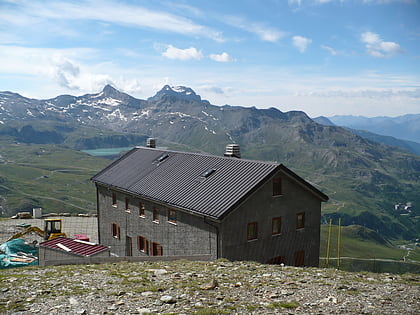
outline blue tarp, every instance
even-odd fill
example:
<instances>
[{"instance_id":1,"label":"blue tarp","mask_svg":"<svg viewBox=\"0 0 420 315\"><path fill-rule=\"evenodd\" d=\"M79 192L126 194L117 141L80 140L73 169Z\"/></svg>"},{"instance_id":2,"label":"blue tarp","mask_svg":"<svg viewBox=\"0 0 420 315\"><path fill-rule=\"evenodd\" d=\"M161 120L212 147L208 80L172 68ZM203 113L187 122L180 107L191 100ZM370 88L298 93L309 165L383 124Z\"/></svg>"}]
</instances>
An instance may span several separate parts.
<instances>
[{"instance_id":1,"label":"blue tarp","mask_svg":"<svg viewBox=\"0 0 420 315\"><path fill-rule=\"evenodd\" d=\"M26 243L24 239L14 239L0 245L0 269L3 269L17 267L33 265L38 265L38 259L32 259L29 257L38 257L38 247L31 244ZM23 258L27 257L28 259Z\"/></svg>"}]
</instances>

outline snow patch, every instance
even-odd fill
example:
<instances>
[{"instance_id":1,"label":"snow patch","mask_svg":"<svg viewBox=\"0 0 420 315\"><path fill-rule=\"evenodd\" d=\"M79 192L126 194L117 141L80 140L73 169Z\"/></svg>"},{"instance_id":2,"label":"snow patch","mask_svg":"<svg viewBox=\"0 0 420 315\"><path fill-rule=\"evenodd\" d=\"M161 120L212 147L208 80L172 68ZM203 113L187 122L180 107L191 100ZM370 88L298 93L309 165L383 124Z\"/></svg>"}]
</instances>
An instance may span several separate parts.
<instances>
[{"instance_id":1,"label":"snow patch","mask_svg":"<svg viewBox=\"0 0 420 315\"><path fill-rule=\"evenodd\" d=\"M125 121L129 121L128 120L121 112L120 109L117 109L115 110L111 113L107 115L107 118L110 120L117 119Z\"/></svg>"}]
</instances>

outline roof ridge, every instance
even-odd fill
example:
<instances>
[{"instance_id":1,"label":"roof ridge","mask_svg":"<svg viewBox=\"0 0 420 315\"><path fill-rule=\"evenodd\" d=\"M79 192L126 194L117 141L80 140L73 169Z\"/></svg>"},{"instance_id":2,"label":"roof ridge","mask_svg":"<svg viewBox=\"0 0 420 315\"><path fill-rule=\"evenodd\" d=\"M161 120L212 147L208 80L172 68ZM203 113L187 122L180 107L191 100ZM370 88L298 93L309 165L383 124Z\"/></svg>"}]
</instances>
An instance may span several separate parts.
<instances>
[{"instance_id":1,"label":"roof ridge","mask_svg":"<svg viewBox=\"0 0 420 315\"><path fill-rule=\"evenodd\" d=\"M152 148L141 146L136 146L135 149L140 149L153 150L157 151L174 153L190 155L194 155L212 157L229 160L245 161L253 163L258 163L270 165L280 165L281 163L273 161L269 161L257 160L243 158L227 157L222 155L218 155L204 152L193 152L179 151L166 149Z\"/></svg>"}]
</instances>

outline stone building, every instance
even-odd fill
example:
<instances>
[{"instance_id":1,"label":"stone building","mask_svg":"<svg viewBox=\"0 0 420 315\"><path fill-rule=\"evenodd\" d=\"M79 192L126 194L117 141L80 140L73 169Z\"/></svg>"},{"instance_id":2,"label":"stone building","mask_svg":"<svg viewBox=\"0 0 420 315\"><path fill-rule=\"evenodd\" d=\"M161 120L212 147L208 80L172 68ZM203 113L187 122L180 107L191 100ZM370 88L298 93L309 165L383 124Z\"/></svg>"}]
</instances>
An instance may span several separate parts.
<instances>
[{"instance_id":1,"label":"stone building","mask_svg":"<svg viewBox=\"0 0 420 315\"><path fill-rule=\"evenodd\" d=\"M282 263L299 266L317 266L319 259L321 202L327 201L328 197L282 164L241 159L238 145L228 145L225 156L221 156L156 149L153 141L148 143L148 147L136 147L111 164L92 178L97 187L97 203L99 243L110 247L112 253L121 256L189 256L210 255L212 259L225 258L232 260L249 260L267 263Z\"/></svg>"}]
</instances>

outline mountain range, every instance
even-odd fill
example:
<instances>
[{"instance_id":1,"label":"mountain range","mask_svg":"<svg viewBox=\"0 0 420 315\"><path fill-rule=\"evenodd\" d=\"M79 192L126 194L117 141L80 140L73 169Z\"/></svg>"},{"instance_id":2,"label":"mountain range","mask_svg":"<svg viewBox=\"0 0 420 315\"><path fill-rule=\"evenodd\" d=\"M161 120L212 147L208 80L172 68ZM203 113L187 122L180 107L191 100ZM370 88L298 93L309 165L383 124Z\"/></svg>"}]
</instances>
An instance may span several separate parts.
<instances>
[{"instance_id":1,"label":"mountain range","mask_svg":"<svg viewBox=\"0 0 420 315\"><path fill-rule=\"evenodd\" d=\"M416 115L412 114L393 118L389 117L382 117L370 118L359 116L340 116L329 117L320 116L312 119L316 122L328 126L338 125L343 127L355 134L373 141L404 149L416 154L420 155L420 114ZM417 142L403 139L409 137L418 140ZM354 123L354 121L360 121L358 120L365 122L362 124ZM360 129L351 128L350 126L354 126L360 128ZM332 119L337 122L333 124ZM394 127L399 124L398 128ZM396 128L398 132L394 132ZM404 138L397 138L400 136Z\"/></svg>"},{"instance_id":2,"label":"mountain range","mask_svg":"<svg viewBox=\"0 0 420 315\"><path fill-rule=\"evenodd\" d=\"M420 143L420 114L408 114L403 116L393 117L385 117L381 116L375 117L353 116L349 115L338 115L327 118L336 125L348 127L354 129L367 131L382 135L391 136L396 138Z\"/></svg>"},{"instance_id":3,"label":"mountain range","mask_svg":"<svg viewBox=\"0 0 420 315\"><path fill-rule=\"evenodd\" d=\"M0 136L16 142L35 143L50 143L78 150L117 146L144 145L146 137L158 138L158 144L169 148L223 154L227 143L240 143L242 158L277 161L284 164L330 196L331 201L323 207L323 220L342 218L343 225L356 224L363 225L391 237L414 238L419 234L419 220L415 211L403 217L393 209L396 203L412 202L414 208L420 204L420 157L403 149L369 140L342 127L317 123L303 112L297 111L283 112L275 108L261 109L227 105L217 106L201 98L191 88L165 86L152 97L142 100L121 92L108 85L99 93L80 96L63 95L47 100L30 99L11 92L0 92Z\"/></svg>"}]
</instances>

